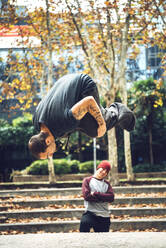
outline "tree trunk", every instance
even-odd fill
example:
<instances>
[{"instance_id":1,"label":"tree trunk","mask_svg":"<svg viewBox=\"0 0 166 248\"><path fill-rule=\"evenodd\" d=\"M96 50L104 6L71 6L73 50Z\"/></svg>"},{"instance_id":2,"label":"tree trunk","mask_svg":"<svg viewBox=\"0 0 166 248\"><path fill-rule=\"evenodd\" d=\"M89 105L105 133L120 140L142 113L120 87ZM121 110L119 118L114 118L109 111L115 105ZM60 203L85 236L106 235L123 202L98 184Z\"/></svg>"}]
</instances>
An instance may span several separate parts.
<instances>
[{"instance_id":1,"label":"tree trunk","mask_svg":"<svg viewBox=\"0 0 166 248\"><path fill-rule=\"evenodd\" d=\"M50 24L50 20L49 5L48 0L46 0L46 19L47 27L48 35L47 39L48 55L48 83L47 81L48 85L48 91L52 86L52 70L53 66L52 59L52 51L51 36Z\"/></svg>"},{"instance_id":2,"label":"tree trunk","mask_svg":"<svg viewBox=\"0 0 166 248\"><path fill-rule=\"evenodd\" d=\"M147 118L148 134L149 138L149 152L150 164L153 165L154 163L153 151L152 142L153 142L152 139L153 141L152 136L152 122L153 124L152 114L149 114L149 116ZM152 113L152 110L151 111Z\"/></svg>"},{"instance_id":3,"label":"tree trunk","mask_svg":"<svg viewBox=\"0 0 166 248\"><path fill-rule=\"evenodd\" d=\"M135 180L135 176L133 172L132 163L131 155L130 142L130 133L124 130L124 141L125 157L125 161L127 176L128 181L133 181Z\"/></svg>"},{"instance_id":4,"label":"tree trunk","mask_svg":"<svg viewBox=\"0 0 166 248\"><path fill-rule=\"evenodd\" d=\"M130 22L130 15L127 10L126 15L126 19L124 28L122 31L122 42L121 51L120 66L120 70L119 74L120 74L119 78L121 90L121 96L123 100L123 102L127 107L127 98L126 79L125 75L126 69L127 50L128 46L128 34ZM130 143L130 134L125 131L124 132L124 142L125 158L125 162L127 173L127 177L129 181L134 181L134 176L132 166L131 154ZM128 0L128 6L130 9L131 5L131 0Z\"/></svg>"},{"instance_id":5,"label":"tree trunk","mask_svg":"<svg viewBox=\"0 0 166 248\"><path fill-rule=\"evenodd\" d=\"M48 166L49 178L49 182L50 184L54 184L56 181L55 173L54 168L53 159L54 158L50 157L48 159Z\"/></svg>"},{"instance_id":6,"label":"tree trunk","mask_svg":"<svg viewBox=\"0 0 166 248\"><path fill-rule=\"evenodd\" d=\"M152 130L151 129L148 131L149 135L149 148L150 160L150 164L153 165L154 163L153 155L152 142Z\"/></svg>"},{"instance_id":7,"label":"tree trunk","mask_svg":"<svg viewBox=\"0 0 166 248\"><path fill-rule=\"evenodd\" d=\"M78 132L78 147L79 153L78 158L81 163L83 161L82 154L82 136L81 132Z\"/></svg>"},{"instance_id":8,"label":"tree trunk","mask_svg":"<svg viewBox=\"0 0 166 248\"><path fill-rule=\"evenodd\" d=\"M125 159L125 163L127 175L127 179L130 181L134 181L135 179L134 172L133 174L132 161L131 156L130 139L130 133L124 130L124 147ZM125 74L121 79L121 85L122 85L121 90L122 100L123 98L123 102L127 107L127 94L126 85Z\"/></svg>"},{"instance_id":9,"label":"tree trunk","mask_svg":"<svg viewBox=\"0 0 166 248\"><path fill-rule=\"evenodd\" d=\"M49 5L48 0L46 0L46 19L48 35L47 39L48 53L48 83L47 81L48 85L48 89L49 91L52 86L52 70L53 66L52 59L52 48L51 39L50 22ZM48 161L49 180L50 184L53 183L55 183L55 176L53 160L52 158L49 158Z\"/></svg>"},{"instance_id":10,"label":"tree trunk","mask_svg":"<svg viewBox=\"0 0 166 248\"><path fill-rule=\"evenodd\" d=\"M135 177L133 172L132 163L131 153L130 140L130 133L124 130L124 143L125 159L125 164L126 168L127 176L128 181L135 181ZM124 103L127 107L127 92L126 87L124 87L124 91L123 98ZM126 82L123 83L126 85ZM125 79L124 80L125 82Z\"/></svg>"},{"instance_id":11,"label":"tree trunk","mask_svg":"<svg viewBox=\"0 0 166 248\"><path fill-rule=\"evenodd\" d=\"M111 171L110 178L109 178L111 182L112 186L119 185L118 167L118 162L117 147L116 136L115 132L115 128L114 128L108 131L108 154L109 160L111 164Z\"/></svg>"}]
</instances>

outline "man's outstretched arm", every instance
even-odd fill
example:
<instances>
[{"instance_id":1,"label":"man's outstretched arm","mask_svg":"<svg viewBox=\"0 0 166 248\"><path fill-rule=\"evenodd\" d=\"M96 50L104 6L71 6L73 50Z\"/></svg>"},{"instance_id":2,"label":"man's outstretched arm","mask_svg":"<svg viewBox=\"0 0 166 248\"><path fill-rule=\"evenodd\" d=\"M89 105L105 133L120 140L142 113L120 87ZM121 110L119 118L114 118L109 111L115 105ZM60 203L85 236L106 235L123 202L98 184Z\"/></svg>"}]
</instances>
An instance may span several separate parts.
<instances>
[{"instance_id":1,"label":"man's outstretched arm","mask_svg":"<svg viewBox=\"0 0 166 248\"><path fill-rule=\"evenodd\" d=\"M77 120L81 120L85 115L88 112L92 115L97 122L99 127L98 128L98 136L96 137L101 137L105 134L106 130L106 124L103 117L100 109L93 96L87 96L73 106L71 110L73 115Z\"/></svg>"}]
</instances>

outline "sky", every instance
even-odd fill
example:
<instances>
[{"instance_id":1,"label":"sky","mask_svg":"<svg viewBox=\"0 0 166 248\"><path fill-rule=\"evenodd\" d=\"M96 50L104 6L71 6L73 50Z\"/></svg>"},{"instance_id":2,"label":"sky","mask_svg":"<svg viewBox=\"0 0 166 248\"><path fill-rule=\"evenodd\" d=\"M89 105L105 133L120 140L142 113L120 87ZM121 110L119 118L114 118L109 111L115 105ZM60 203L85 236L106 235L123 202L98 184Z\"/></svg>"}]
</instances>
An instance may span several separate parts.
<instances>
[{"instance_id":1,"label":"sky","mask_svg":"<svg viewBox=\"0 0 166 248\"><path fill-rule=\"evenodd\" d=\"M45 7L45 0L10 0L11 3L15 5L22 6L26 6L31 9L33 9L37 7Z\"/></svg>"}]
</instances>

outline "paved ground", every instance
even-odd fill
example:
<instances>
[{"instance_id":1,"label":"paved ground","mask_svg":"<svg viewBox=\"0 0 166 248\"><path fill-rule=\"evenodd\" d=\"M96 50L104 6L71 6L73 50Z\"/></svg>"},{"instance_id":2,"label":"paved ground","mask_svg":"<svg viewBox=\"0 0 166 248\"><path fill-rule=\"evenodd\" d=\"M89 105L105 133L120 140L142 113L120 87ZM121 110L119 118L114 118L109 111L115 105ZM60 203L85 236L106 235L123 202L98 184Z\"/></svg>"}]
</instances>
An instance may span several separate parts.
<instances>
[{"instance_id":1,"label":"paved ground","mask_svg":"<svg viewBox=\"0 0 166 248\"><path fill-rule=\"evenodd\" d=\"M46 234L47 233L41 234L33 234L11 235L4 235L0 236L0 248L60 248L166 248L166 233L162 232L131 232L127 233L117 232L113 233L58 233L54 234L50 233Z\"/></svg>"}]
</instances>

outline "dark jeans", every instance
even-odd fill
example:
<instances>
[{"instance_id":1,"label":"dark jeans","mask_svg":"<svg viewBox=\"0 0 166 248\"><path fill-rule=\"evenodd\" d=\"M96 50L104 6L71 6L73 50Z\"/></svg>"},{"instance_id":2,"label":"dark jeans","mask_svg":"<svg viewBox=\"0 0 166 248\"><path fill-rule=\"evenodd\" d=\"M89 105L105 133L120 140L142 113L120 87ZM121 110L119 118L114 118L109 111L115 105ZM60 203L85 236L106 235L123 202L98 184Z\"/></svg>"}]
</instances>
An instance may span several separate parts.
<instances>
[{"instance_id":1,"label":"dark jeans","mask_svg":"<svg viewBox=\"0 0 166 248\"><path fill-rule=\"evenodd\" d=\"M81 119L79 124L78 129L86 134L91 137L97 137L97 132L98 126L97 122L92 116L90 113L86 113L86 115ZM95 100L101 109L100 103L98 90L96 84L94 83L95 84L91 86L93 87L89 87L89 90L85 92L82 92L81 99L82 99L88 96L93 96Z\"/></svg>"},{"instance_id":2,"label":"dark jeans","mask_svg":"<svg viewBox=\"0 0 166 248\"><path fill-rule=\"evenodd\" d=\"M96 85L95 83L87 87L85 92L83 91L81 95L81 99L82 99L88 96L93 96L97 103L100 109L106 124L107 130L109 130L115 126L115 125L119 125L122 129L124 129L128 131L132 131L134 129L135 123L135 117L133 113L129 108L124 105L120 103L113 103L108 107L110 108L103 108L100 104L100 100L98 90ZM77 129L83 132L89 136L92 137L97 137L98 124L96 120L94 119L90 113L86 113L86 114L80 121L79 125ZM87 83L88 85L88 80Z\"/></svg>"},{"instance_id":3,"label":"dark jeans","mask_svg":"<svg viewBox=\"0 0 166 248\"><path fill-rule=\"evenodd\" d=\"M110 217L103 217L97 216L91 212L89 210L82 215L80 226L80 232L90 232L90 229L93 228L94 230L94 232L109 232L110 224Z\"/></svg>"},{"instance_id":4,"label":"dark jeans","mask_svg":"<svg viewBox=\"0 0 166 248\"><path fill-rule=\"evenodd\" d=\"M82 99L88 96L93 96L100 109L104 119L105 120L107 129L110 128L114 127L117 122L117 118L118 111L116 107L116 114L114 117L112 117L112 113L107 111L107 108L104 109L100 104L100 101L98 89L96 84L91 82L91 84L90 85L88 79L87 82L87 87L85 87L86 91L83 90L81 94L81 99ZM86 113L86 114L80 121L78 128L77 128L78 130L83 132L92 138L97 137L98 124L97 122L90 113ZM113 113L115 110L115 108L112 108ZM89 79L91 80L89 76L88 75Z\"/></svg>"}]
</instances>

